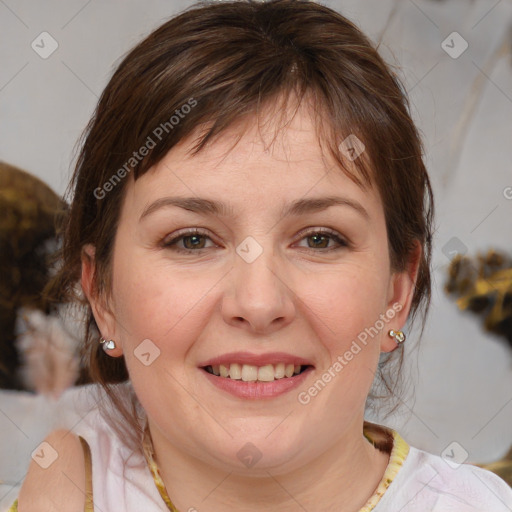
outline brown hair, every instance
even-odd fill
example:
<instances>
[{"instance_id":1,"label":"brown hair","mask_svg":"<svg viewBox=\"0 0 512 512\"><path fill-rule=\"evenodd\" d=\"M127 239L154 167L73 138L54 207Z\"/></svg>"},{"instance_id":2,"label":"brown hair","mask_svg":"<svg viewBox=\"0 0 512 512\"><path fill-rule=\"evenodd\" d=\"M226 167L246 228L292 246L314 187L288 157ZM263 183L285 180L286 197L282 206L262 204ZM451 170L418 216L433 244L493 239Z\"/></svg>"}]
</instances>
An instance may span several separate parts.
<instances>
[{"instance_id":1,"label":"brown hair","mask_svg":"<svg viewBox=\"0 0 512 512\"><path fill-rule=\"evenodd\" d=\"M281 113L291 97L297 98L297 108L305 97L312 100L319 139L325 145L347 175L362 186L375 184L383 201L392 270L405 270L417 240L423 249L410 315L411 322L422 307L424 328L431 292L430 268L433 206L431 186L422 158L421 140L409 113L408 100L397 76L384 62L370 42L355 25L333 10L320 4L302 0L252 1L248 0L195 5L163 24L128 53L112 76L83 135L83 142L70 186L74 193L63 241L63 264L50 290L61 299L70 297L80 276L82 247L90 243L95 246L96 267L95 282L98 293L110 293L112 249L128 172L136 180L166 155L171 148L200 127L204 128L194 147L194 155L236 121L253 117L268 106ZM135 411L127 411L110 388L111 384L127 380L128 375L123 358L110 358L99 349L95 322L90 310L85 345L92 380L103 385L115 405L128 417ZM350 134L356 135L366 146L364 157L354 160L359 173L348 172L339 144ZM142 147L151 147L142 158L133 156ZM393 387L382 374L385 387L392 392ZM403 356L402 350L396 350L401 361Z\"/></svg>"}]
</instances>

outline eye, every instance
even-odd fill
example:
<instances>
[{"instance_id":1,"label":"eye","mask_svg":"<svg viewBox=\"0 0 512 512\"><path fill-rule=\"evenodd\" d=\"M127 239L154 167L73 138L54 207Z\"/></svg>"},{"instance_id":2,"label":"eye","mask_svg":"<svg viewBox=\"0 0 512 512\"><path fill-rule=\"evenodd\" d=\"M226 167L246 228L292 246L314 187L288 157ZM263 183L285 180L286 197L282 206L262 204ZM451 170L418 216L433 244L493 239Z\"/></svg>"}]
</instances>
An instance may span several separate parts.
<instances>
[{"instance_id":1,"label":"eye","mask_svg":"<svg viewBox=\"0 0 512 512\"><path fill-rule=\"evenodd\" d=\"M162 244L163 248L172 248L175 252L185 253L200 252L210 247L205 246L207 239L213 242L206 232L196 228L196 229L183 232L168 240L164 240ZM313 242L306 248L313 249L319 249L325 252L342 248L349 247L349 243L340 236L336 231L324 229L316 229L302 234L301 240L310 240ZM328 247L331 241L337 242L338 247Z\"/></svg>"},{"instance_id":2,"label":"eye","mask_svg":"<svg viewBox=\"0 0 512 512\"><path fill-rule=\"evenodd\" d=\"M171 248L178 252L184 253L199 252L203 249L206 249L205 244L206 239L211 240L207 233L199 229L193 229L185 232L169 240L164 240L162 246L166 248ZM183 242L184 248L179 246Z\"/></svg>"},{"instance_id":3,"label":"eye","mask_svg":"<svg viewBox=\"0 0 512 512\"><path fill-rule=\"evenodd\" d=\"M332 230L322 229L315 229L303 234L301 240L308 240L308 248L317 249L326 249L327 251L336 250L344 247L348 247L349 243L345 240L336 232ZM338 245L338 247L328 247L329 241L335 241ZM312 241L311 246L309 243L310 239Z\"/></svg>"}]
</instances>

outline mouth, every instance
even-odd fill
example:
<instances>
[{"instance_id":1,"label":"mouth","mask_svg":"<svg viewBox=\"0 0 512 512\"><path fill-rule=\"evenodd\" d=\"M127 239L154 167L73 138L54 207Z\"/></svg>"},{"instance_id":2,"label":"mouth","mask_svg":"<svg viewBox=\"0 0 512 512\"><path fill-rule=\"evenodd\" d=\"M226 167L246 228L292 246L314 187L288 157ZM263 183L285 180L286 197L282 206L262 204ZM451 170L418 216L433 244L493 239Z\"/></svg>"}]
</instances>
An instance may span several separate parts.
<instances>
[{"instance_id":1,"label":"mouth","mask_svg":"<svg viewBox=\"0 0 512 512\"><path fill-rule=\"evenodd\" d=\"M312 375L315 367L310 360L285 352L276 352L261 354L240 351L228 353L202 362L197 366L209 383L223 392L242 399L271 399L288 393L300 386Z\"/></svg>"},{"instance_id":2,"label":"mouth","mask_svg":"<svg viewBox=\"0 0 512 512\"><path fill-rule=\"evenodd\" d=\"M235 380L246 382L271 382L277 380L292 378L305 372L314 366L307 364L297 364L280 362L275 364L267 364L260 366L249 364L231 363L210 365L202 366L201 369L212 375L222 379Z\"/></svg>"}]
</instances>

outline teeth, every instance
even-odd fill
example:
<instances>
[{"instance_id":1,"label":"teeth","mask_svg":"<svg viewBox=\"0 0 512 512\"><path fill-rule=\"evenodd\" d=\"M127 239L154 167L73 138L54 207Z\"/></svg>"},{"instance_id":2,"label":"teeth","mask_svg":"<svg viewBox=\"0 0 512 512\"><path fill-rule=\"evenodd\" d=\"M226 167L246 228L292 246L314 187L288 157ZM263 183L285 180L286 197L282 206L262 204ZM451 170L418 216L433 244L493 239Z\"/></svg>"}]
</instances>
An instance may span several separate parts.
<instances>
[{"instance_id":1,"label":"teeth","mask_svg":"<svg viewBox=\"0 0 512 512\"><path fill-rule=\"evenodd\" d=\"M256 381L258 378L258 368L257 366L249 365L243 365L242 368L242 380L247 382L248 381Z\"/></svg>"},{"instance_id":2,"label":"teeth","mask_svg":"<svg viewBox=\"0 0 512 512\"><path fill-rule=\"evenodd\" d=\"M240 380L242 379L242 368L239 364L235 363L230 365L229 374L229 375L231 379Z\"/></svg>"},{"instance_id":3,"label":"teeth","mask_svg":"<svg viewBox=\"0 0 512 512\"><path fill-rule=\"evenodd\" d=\"M253 365L241 365L237 363L233 363L229 365L214 365L210 367L214 375L226 378L248 382L260 381L264 382L268 382L286 377L289 378L300 373L301 366L291 364L279 363L275 365L269 364L260 367Z\"/></svg>"},{"instance_id":4,"label":"teeth","mask_svg":"<svg viewBox=\"0 0 512 512\"><path fill-rule=\"evenodd\" d=\"M285 377L285 365L284 363L280 363L275 366L275 379L280 379Z\"/></svg>"},{"instance_id":5,"label":"teeth","mask_svg":"<svg viewBox=\"0 0 512 512\"><path fill-rule=\"evenodd\" d=\"M258 380L261 381L273 381L274 379L274 374L275 374L273 365L269 364L259 368L258 371Z\"/></svg>"}]
</instances>

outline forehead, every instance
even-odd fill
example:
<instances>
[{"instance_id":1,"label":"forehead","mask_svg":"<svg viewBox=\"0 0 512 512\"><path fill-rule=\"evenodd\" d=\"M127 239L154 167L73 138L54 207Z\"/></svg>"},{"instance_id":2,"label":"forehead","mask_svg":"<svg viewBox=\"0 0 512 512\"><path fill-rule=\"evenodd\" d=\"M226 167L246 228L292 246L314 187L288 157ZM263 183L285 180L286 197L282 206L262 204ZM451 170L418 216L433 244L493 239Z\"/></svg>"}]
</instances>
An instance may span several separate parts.
<instances>
[{"instance_id":1,"label":"forehead","mask_svg":"<svg viewBox=\"0 0 512 512\"><path fill-rule=\"evenodd\" d=\"M196 155L191 152L201 131L192 134L170 150L165 157L135 182L131 181L127 195L137 203L147 202L166 195L176 195L210 197L245 208L255 204L270 206L279 202L289 202L300 197L333 195L337 192L380 206L378 194L370 187L363 188L349 178L320 141L316 124L309 111L300 107L283 127L282 118L269 115L263 118L248 117L229 127ZM358 174L357 168L353 165L347 171Z\"/></svg>"}]
</instances>

